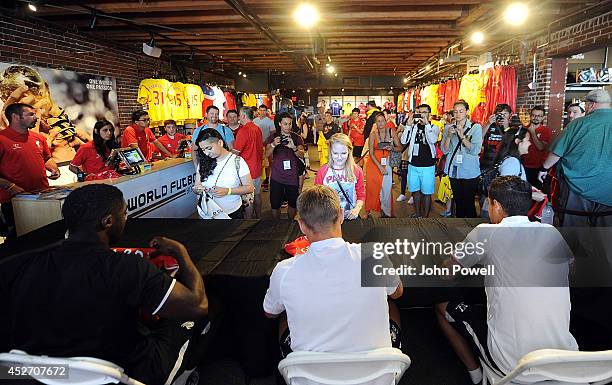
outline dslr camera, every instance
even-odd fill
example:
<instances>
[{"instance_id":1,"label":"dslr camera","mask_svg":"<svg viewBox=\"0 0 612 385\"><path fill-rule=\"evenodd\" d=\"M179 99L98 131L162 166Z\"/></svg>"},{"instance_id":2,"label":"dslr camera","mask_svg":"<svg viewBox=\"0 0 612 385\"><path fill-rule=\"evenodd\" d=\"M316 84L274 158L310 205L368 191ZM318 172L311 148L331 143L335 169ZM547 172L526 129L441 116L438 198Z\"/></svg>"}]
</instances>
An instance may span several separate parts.
<instances>
[{"instance_id":1,"label":"dslr camera","mask_svg":"<svg viewBox=\"0 0 612 385\"><path fill-rule=\"evenodd\" d=\"M505 117L504 114L500 113L496 114L496 121L499 122L503 121Z\"/></svg>"},{"instance_id":2,"label":"dslr camera","mask_svg":"<svg viewBox=\"0 0 612 385\"><path fill-rule=\"evenodd\" d=\"M280 144L286 146L289 144L289 137L284 135L281 135L281 139Z\"/></svg>"}]
</instances>

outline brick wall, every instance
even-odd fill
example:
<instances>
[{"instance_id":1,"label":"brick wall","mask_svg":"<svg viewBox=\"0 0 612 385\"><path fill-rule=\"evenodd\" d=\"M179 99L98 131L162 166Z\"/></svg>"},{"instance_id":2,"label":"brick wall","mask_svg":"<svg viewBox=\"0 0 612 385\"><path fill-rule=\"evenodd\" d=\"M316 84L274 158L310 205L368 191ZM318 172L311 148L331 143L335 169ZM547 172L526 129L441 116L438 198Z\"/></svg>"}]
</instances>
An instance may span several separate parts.
<instances>
[{"instance_id":1,"label":"brick wall","mask_svg":"<svg viewBox=\"0 0 612 385\"><path fill-rule=\"evenodd\" d=\"M535 63L535 77L534 72L533 55L530 59L531 63L523 65L519 64L516 68L517 72L517 91L516 112L524 123L529 121L529 109L535 105L543 104L546 105L547 101L550 96L551 62L551 58L537 57Z\"/></svg>"},{"instance_id":2,"label":"brick wall","mask_svg":"<svg viewBox=\"0 0 612 385\"><path fill-rule=\"evenodd\" d=\"M141 106L136 102L138 86L141 80L157 73L161 77L170 79L174 72L167 61L146 56L135 48L133 52L123 49L113 47L108 43L95 40L91 37L33 23L29 21L0 16L0 62L6 62L68 70L83 73L111 76L116 79L120 123L123 127L131 122L130 113ZM208 73L204 74L192 69L186 69L193 76L195 81L228 83L227 79L220 78Z\"/></svg>"}]
</instances>

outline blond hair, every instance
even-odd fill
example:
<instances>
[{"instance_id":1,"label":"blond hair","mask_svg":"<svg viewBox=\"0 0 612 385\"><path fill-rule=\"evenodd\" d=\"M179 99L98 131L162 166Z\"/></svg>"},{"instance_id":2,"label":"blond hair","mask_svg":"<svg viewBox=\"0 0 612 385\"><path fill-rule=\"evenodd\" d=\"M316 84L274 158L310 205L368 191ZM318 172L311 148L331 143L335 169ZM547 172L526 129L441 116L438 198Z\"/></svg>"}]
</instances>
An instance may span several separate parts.
<instances>
[{"instance_id":1,"label":"blond hair","mask_svg":"<svg viewBox=\"0 0 612 385\"><path fill-rule=\"evenodd\" d=\"M328 148L328 166L333 169L332 149L332 145L335 143L346 146L347 147L348 155L345 165L344 170L344 174L349 182L355 182L355 177L354 170L355 162L353 156L353 146L350 139L346 134L340 133L336 133L331 137L330 142Z\"/></svg>"},{"instance_id":2,"label":"blond hair","mask_svg":"<svg viewBox=\"0 0 612 385\"><path fill-rule=\"evenodd\" d=\"M297 210L301 221L309 228L315 232L320 232L328 230L338 221L340 215L341 209L338 193L334 190L327 186L321 185L316 185L307 188L298 196L297 203Z\"/></svg>"}]
</instances>

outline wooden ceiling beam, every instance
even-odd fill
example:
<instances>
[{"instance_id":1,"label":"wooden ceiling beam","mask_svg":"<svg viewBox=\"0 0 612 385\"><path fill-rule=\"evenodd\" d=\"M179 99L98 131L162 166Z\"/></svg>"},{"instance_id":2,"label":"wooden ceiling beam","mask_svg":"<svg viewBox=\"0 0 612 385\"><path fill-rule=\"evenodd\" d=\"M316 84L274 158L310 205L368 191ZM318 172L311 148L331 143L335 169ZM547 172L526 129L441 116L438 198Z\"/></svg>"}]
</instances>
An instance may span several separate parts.
<instances>
[{"instance_id":1,"label":"wooden ceiling beam","mask_svg":"<svg viewBox=\"0 0 612 385\"><path fill-rule=\"evenodd\" d=\"M462 15L462 10L454 6L449 6L442 9L419 10L386 12L375 11L371 12L356 12L336 13L328 16L322 15L320 23L323 25L345 21L352 21L360 19L370 21L383 21L387 22L393 20L401 21L408 20L428 20L435 21L448 20L453 21L459 19ZM193 12L184 15L152 14L145 16L137 16L128 18L133 22L139 24L155 24L168 26L238 22L244 21L241 15L237 14L230 10L223 14L219 13L197 14ZM90 16L86 14L80 14L76 17L64 16L48 16L48 20L69 24L74 23L78 25L82 23L89 23ZM294 24L290 16L277 13L258 14L262 22L282 22ZM125 22L118 20L99 17L98 26L124 26Z\"/></svg>"}]
</instances>

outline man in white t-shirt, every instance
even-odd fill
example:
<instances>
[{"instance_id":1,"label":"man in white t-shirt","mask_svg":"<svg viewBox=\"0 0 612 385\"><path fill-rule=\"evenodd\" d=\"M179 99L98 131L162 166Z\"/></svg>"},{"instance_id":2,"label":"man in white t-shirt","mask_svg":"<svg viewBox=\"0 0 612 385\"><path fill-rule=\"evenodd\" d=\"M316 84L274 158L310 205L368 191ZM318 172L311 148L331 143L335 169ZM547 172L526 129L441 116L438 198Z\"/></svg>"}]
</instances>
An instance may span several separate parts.
<instances>
[{"instance_id":1,"label":"man in white t-shirt","mask_svg":"<svg viewBox=\"0 0 612 385\"><path fill-rule=\"evenodd\" d=\"M327 186L317 185L302 191L297 202L300 229L312 244L306 253L279 262L273 271L263 305L266 315L271 318L279 316L286 311L286 320L281 320L279 332L282 356L294 351L349 352L362 351L385 347L400 347L400 326L399 312L394 304L388 301L388 297L394 299L401 296L404 288L396 275L391 287L361 287L361 245L345 242L342 238L341 225L344 217L337 193Z\"/></svg>"},{"instance_id":2,"label":"man in white t-shirt","mask_svg":"<svg viewBox=\"0 0 612 385\"><path fill-rule=\"evenodd\" d=\"M480 264L489 269L484 279L485 289L487 296L487 309L460 301L453 301L439 304L437 310L444 315L438 318L445 334L470 373L473 383L478 384L482 379L482 373L474 353L501 376L510 372L525 354L540 349L578 350L578 345L569 330L570 316L569 267L574 258L571 251L561 235L553 226L529 221L527 214L531 204L531 185L517 176L500 176L491 183L488 199L491 224L482 224L473 229L464 240L464 252L458 253L444 262L445 267L452 269L461 267L467 268ZM530 382L543 381L541 376L519 376L519 381ZM468 243L475 246L468 250Z\"/></svg>"}]
</instances>

